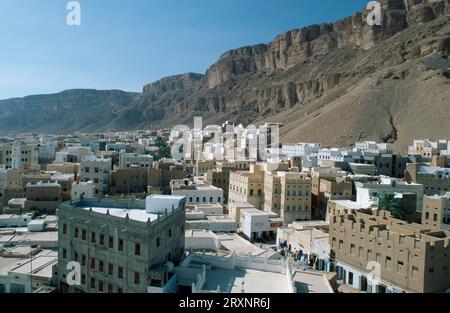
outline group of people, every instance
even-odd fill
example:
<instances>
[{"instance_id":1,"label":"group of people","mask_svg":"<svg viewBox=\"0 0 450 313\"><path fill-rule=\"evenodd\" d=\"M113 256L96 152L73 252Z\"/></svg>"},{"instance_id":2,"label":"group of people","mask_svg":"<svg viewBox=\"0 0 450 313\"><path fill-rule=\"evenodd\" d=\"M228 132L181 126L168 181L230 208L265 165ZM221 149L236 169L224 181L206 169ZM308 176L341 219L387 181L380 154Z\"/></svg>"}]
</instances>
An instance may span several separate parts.
<instances>
[{"instance_id":1,"label":"group of people","mask_svg":"<svg viewBox=\"0 0 450 313\"><path fill-rule=\"evenodd\" d=\"M295 263L297 267L307 266L314 267L315 263L316 263L317 257L316 256L312 254L307 255L309 254L304 253L301 249L299 250L295 249L293 250L291 245L286 242L288 241L283 241L285 242L280 242L279 246L281 247L280 253L282 257Z\"/></svg>"}]
</instances>

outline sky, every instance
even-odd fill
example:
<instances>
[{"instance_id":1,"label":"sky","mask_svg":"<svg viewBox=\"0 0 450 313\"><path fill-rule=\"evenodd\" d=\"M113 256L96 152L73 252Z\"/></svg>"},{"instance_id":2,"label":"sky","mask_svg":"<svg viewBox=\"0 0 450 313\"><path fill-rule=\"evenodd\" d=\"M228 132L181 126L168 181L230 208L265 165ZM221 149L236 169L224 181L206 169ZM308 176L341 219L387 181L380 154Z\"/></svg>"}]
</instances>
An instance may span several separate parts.
<instances>
[{"instance_id":1,"label":"sky","mask_svg":"<svg viewBox=\"0 0 450 313\"><path fill-rule=\"evenodd\" d=\"M79 0L81 11L81 26L68 26L66 20L70 12L67 8L68 0L0 0L0 99L58 92L63 90L76 88L119 89L130 91L140 91L144 85L166 76L189 72L204 73L225 51L243 46L269 42L278 34L308 25L334 21L361 10L370 1L366 0L168 0Z\"/></svg>"}]
</instances>

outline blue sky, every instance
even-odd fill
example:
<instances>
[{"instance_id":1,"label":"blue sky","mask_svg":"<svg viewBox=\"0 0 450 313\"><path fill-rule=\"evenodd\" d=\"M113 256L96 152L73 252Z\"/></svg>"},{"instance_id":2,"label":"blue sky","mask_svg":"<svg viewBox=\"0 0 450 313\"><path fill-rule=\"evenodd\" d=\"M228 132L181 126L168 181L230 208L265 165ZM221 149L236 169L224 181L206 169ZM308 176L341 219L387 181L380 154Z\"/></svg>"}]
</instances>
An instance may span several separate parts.
<instances>
[{"instance_id":1,"label":"blue sky","mask_svg":"<svg viewBox=\"0 0 450 313\"><path fill-rule=\"evenodd\" d=\"M288 30L316 23L331 22L361 10L369 0L173 0L79 0L81 7L81 26L68 27L66 21L68 0L0 0L0 99L36 94L49 93L75 88L120 89L131 91L140 91L143 85L169 75L190 72L204 73L210 65L216 61L219 55L230 49L246 45L270 42L275 36Z\"/></svg>"}]
</instances>

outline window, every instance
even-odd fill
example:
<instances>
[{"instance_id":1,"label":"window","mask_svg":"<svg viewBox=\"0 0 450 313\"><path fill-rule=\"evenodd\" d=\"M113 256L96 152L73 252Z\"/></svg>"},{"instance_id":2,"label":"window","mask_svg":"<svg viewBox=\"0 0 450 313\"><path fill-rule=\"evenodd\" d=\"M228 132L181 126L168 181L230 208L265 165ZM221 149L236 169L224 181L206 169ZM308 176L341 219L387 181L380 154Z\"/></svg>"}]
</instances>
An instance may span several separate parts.
<instances>
[{"instance_id":1,"label":"window","mask_svg":"<svg viewBox=\"0 0 450 313\"><path fill-rule=\"evenodd\" d=\"M203 203L204 203L208 202L206 201L206 197L203 197Z\"/></svg>"},{"instance_id":2,"label":"window","mask_svg":"<svg viewBox=\"0 0 450 313\"><path fill-rule=\"evenodd\" d=\"M218 197L218 201L220 204L221 200L221 197Z\"/></svg>"},{"instance_id":3,"label":"window","mask_svg":"<svg viewBox=\"0 0 450 313\"><path fill-rule=\"evenodd\" d=\"M419 268L415 266L413 266L412 269L412 278L417 278L419 273Z\"/></svg>"},{"instance_id":4,"label":"window","mask_svg":"<svg viewBox=\"0 0 450 313\"><path fill-rule=\"evenodd\" d=\"M95 288L95 278L92 277L90 282L90 286L91 288Z\"/></svg>"},{"instance_id":5,"label":"window","mask_svg":"<svg viewBox=\"0 0 450 313\"><path fill-rule=\"evenodd\" d=\"M79 237L79 229L76 227L75 226L74 233L74 237L77 238Z\"/></svg>"},{"instance_id":6,"label":"window","mask_svg":"<svg viewBox=\"0 0 450 313\"><path fill-rule=\"evenodd\" d=\"M63 234L66 235L67 233L67 224L63 224Z\"/></svg>"},{"instance_id":7,"label":"window","mask_svg":"<svg viewBox=\"0 0 450 313\"><path fill-rule=\"evenodd\" d=\"M124 267L120 266L118 268L118 277L119 279L123 279L123 268Z\"/></svg>"},{"instance_id":8,"label":"window","mask_svg":"<svg viewBox=\"0 0 450 313\"><path fill-rule=\"evenodd\" d=\"M348 283L349 285L353 285L353 278L354 276L352 272L349 272L349 277L348 275L349 278Z\"/></svg>"},{"instance_id":9,"label":"window","mask_svg":"<svg viewBox=\"0 0 450 313\"><path fill-rule=\"evenodd\" d=\"M109 248L113 249L114 247L114 240L112 236L109 236L109 242L108 244Z\"/></svg>"},{"instance_id":10,"label":"window","mask_svg":"<svg viewBox=\"0 0 450 313\"><path fill-rule=\"evenodd\" d=\"M82 240L86 240L87 234L86 230L84 228L82 231Z\"/></svg>"},{"instance_id":11,"label":"window","mask_svg":"<svg viewBox=\"0 0 450 313\"><path fill-rule=\"evenodd\" d=\"M84 285L86 282L86 276L87 275L83 274L81 276L81 283Z\"/></svg>"},{"instance_id":12,"label":"window","mask_svg":"<svg viewBox=\"0 0 450 313\"><path fill-rule=\"evenodd\" d=\"M173 237L172 236L172 231L170 228L168 232L169 238Z\"/></svg>"},{"instance_id":13,"label":"window","mask_svg":"<svg viewBox=\"0 0 450 313\"><path fill-rule=\"evenodd\" d=\"M99 281L99 289L98 287L99 292L103 292L104 290L104 282L103 281Z\"/></svg>"},{"instance_id":14,"label":"window","mask_svg":"<svg viewBox=\"0 0 450 313\"><path fill-rule=\"evenodd\" d=\"M140 283L140 274L139 272L135 272L134 275L134 283L137 285L141 284Z\"/></svg>"},{"instance_id":15,"label":"window","mask_svg":"<svg viewBox=\"0 0 450 313\"><path fill-rule=\"evenodd\" d=\"M113 275L114 271L114 267L112 263L109 263L108 266L108 275Z\"/></svg>"},{"instance_id":16,"label":"window","mask_svg":"<svg viewBox=\"0 0 450 313\"><path fill-rule=\"evenodd\" d=\"M119 249L118 247L119 251L124 251L124 241L123 239L119 239Z\"/></svg>"},{"instance_id":17,"label":"window","mask_svg":"<svg viewBox=\"0 0 450 313\"><path fill-rule=\"evenodd\" d=\"M159 247L160 245L160 238L158 238L160 237L156 238L156 246Z\"/></svg>"},{"instance_id":18,"label":"window","mask_svg":"<svg viewBox=\"0 0 450 313\"><path fill-rule=\"evenodd\" d=\"M100 234L99 237L99 244L102 246L104 246L104 238L105 240L104 236L105 238L104 234Z\"/></svg>"},{"instance_id":19,"label":"window","mask_svg":"<svg viewBox=\"0 0 450 313\"><path fill-rule=\"evenodd\" d=\"M75 252L74 255L74 261L78 262L78 260L79 256L77 252Z\"/></svg>"},{"instance_id":20,"label":"window","mask_svg":"<svg viewBox=\"0 0 450 313\"><path fill-rule=\"evenodd\" d=\"M392 258L388 256L386 256L386 262L385 267L390 268L392 265Z\"/></svg>"},{"instance_id":21,"label":"window","mask_svg":"<svg viewBox=\"0 0 450 313\"><path fill-rule=\"evenodd\" d=\"M96 243L96 234L97 233L93 232L91 234L91 241L92 243Z\"/></svg>"},{"instance_id":22,"label":"window","mask_svg":"<svg viewBox=\"0 0 450 313\"><path fill-rule=\"evenodd\" d=\"M95 258L91 258L91 262L90 263L91 269L95 269L96 267L96 262Z\"/></svg>"},{"instance_id":23,"label":"window","mask_svg":"<svg viewBox=\"0 0 450 313\"><path fill-rule=\"evenodd\" d=\"M119 287L117 289L117 293L123 293L123 289Z\"/></svg>"},{"instance_id":24,"label":"window","mask_svg":"<svg viewBox=\"0 0 450 313\"><path fill-rule=\"evenodd\" d=\"M82 257L82 265L85 266L86 264L86 257L84 254Z\"/></svg>"},{"instance_id":25,"label":"window","mask_svg":"<svg viewBox=\"0 0 450 313\"><path fill-rule=\"evenodd\" d=\"M135 255L140 256L141 254L141 247L140 243L135 243Z\"/></svg>"},{"instance_id":26,"label":"window","mask_svg":"<svg viewBox=\"0 0 450 313\"><path fill-rule=\"evenodd\" d=\"M104 271L104 262L103 261L99 261L99 271L102 272Z\"/></svg>"},{"instance_id":27,"label":"window","mask_svg":"<svg viewBox=\"0 0 450 313\"><path fill-rule=\"evenodd\" d=\"M63 255L64 260L67 256L67 250L65 249L61 250L64 252L62 253Z\"/></svg>"},{"instance_id":28,"label":"window","mask_svg":"<svg viewBox=\"0 0 450 313\"><path fill-rule=\"evenodd\" d=\"M113 285L112 284L108 284L108 293L113 293Z\"/></svg>"}]
</instances>

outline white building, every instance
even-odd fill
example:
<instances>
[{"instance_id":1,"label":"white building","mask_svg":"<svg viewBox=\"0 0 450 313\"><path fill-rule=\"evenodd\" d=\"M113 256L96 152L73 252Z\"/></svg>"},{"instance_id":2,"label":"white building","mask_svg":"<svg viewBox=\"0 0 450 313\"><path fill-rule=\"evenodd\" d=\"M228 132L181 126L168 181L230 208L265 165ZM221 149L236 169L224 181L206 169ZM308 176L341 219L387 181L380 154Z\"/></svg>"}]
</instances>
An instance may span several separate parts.
<instances>
[{"instance_id":1,"label":"white building","mask_svg":"<svg viewBox=\"0 0 450 313\"><path fill-rule=\"evenodd\" d=\"M187 205L202 204L214 204L216 203L223 204L224 198L222 189L217 187L205 184L197 184L193 183L188 180L172 180L171 183L171 191L172 195L186 196Z\"/></svg>"},{"instance_id":2,"label":"white building","mask_svg":"<svg viewBox=\"0 0 450 313\"><path fill-rule=\"evenodd\" d=\"M317 143L299 143L297 144L283 144L282 147L282 155L289 157L293 157L297 156L300 157L302 156L317 155L319 151L320 148L321 150L321 145Z\"/></svg>"},{"instance_id":3,"label":"white building","mask_svg":"<svg viewBox=\"0 0 450 313\"><path fill-rule=\"evenodd\" d=\"M92 181L95 187L95 195L96 197L107 194L109 190L112 163L111 159L107 159L97 158L91 156L86 158L80 163L79 176L81 182L85 182Z\"/></svg>"},{"instance_id":4,"label":"white building","mask_svg":"<svg viewBox=\"0 0 450 313\"><path fill-rule=\"evenodd\" d=\"M17 215L9 214L3 214L5 215L0 215L0 228L10 228L27 227L28 223L32 220L32 214Z\"/></svg>"},{"instance_id":5,"label":"white building","mask_svg":"<svg viewBox=\"0 0 450 313\"><path fill-rule=\"evenodd\" d=\"M117 153L121 152L121 151L126 149L126 145L123 143L107 143L106 146L105 151L108 152L117 152Z\"/></svg>"},{"instance_id":6,"label":"white building","mask_svg":"<svg viewBox=\"0 0 450 313\"><path fill-rule=\"evenodd\" d=\"M428 139L422 140L414 140L413 145L408 147L408 155L419 155L428 158L435 156L446 154L450 149L450 142L444 140L432 141Z\"/></svg>"},{"instance_id":7,"label":"white building","mask_svg":"<svg viewBox=\"0 0 450 313\"><path fill-rule=\"evenodd\" d=\"M167 210L169 213L173 208L183 207L182 202L185 201L185 196L169 195L151 195L146 198L146 212L150 214L165 214Z\"/></svg>"},{"instance_id":8,"label":"white building","mask_svg":"<svg viewBox=\"0 0 450 313\"><path fill-rule=\"evenodd\" d=\"M123 150L119 155L119 168L122 169L131 168L129 167L135 166L139 167L146 168L152 167L153 161L153 157L149 155L132 153L125 153Z\"/></svg>"},{"instance_id":9,"label":"white building","mask_svg":"<svg viewBox=\"0 0 450 313\"><path fill-rule=\"evenodd\" d=\"M75 182L72 184L71 193L71 199L74 200L79 200L81 197L86 198L94 198L95 196L95 186L93 182L91 181L87 181L89 182Z\"/></svg>"},{"instance_id":10,"label":"white building","mask_svg":"<svg viewBox=\"0 0 450 313\"><path fill-rule=\"evenodd\" d=\"M72 147L68 147L67 149L67 153L70 155L75 156L77 157L77 161L80 162L84 160L86 158L93 157L94 155L90 147L76 146Z\"/></svg>"},{"instance_id":11,"label":"white building","mask_svg":"<svg viewBox=\"0 0 450 313\"><path fill-rule=\"evenodd\" d=\"M402 180L388 177L381 177L379 181L375 182L361 183L356 183L356 187L357 197L356 202L360 205L366 207L377 207L378 203L378 197L382 194L392 194L415 193L417 196L417 204L416 211L422 211L422 206L424 191L424 186L420 184L413 183L409 183Z\"/></svg>"},{"instance_id":12,"label":"white building","mask_svg":"<svg viewBox=\"0 0 450 313\"><path fill-rule=\"evenodd\" d=\"M377 143L374 141L365 141L363 142L358 142L355 144L355 148L357 151L368 152L379 154L392 154L394 145L393 144L385 143Z\"/></svg>"},{"instance_id":13,"label":"white building","mask_svg":"<svg viewBox=\"0 0 450 313\"><path fill-rule=\"evenodd\" d=\"M57 252L49 250L43 250L37 253L28 247L20 246L13 249L14 250L20 250L19 252L25 256L21 258L16 257L0 258L5 266L0 269L0 293L30 293L45 286L50 287L52 282L53 269L58 261Z\"/></svg>"},{"instance_id":14,"label":"white building","mask_svg":"<svg viewBox=\"0 0 450 313\"><path fill-rule=\"evenodd\" d=\"M236 221L225 215L213 215L208 216L203 213L199 212L191 212L187 211L186 214L186 230L208 230L217 233L235 233L237 230L237 225Z\"/></svg>"},{"instance_id":15,"label":"white building","mask_svg":"<svg viewBox=\"0 0 450 313\"><path fill-rule=\"evenodd\" d=\"M283 226L283 221L275 214L254 209L240 209L240 230L245 236L251 240L268 239L276 236L277 228Z\"/></svg>"}]
</instances>

